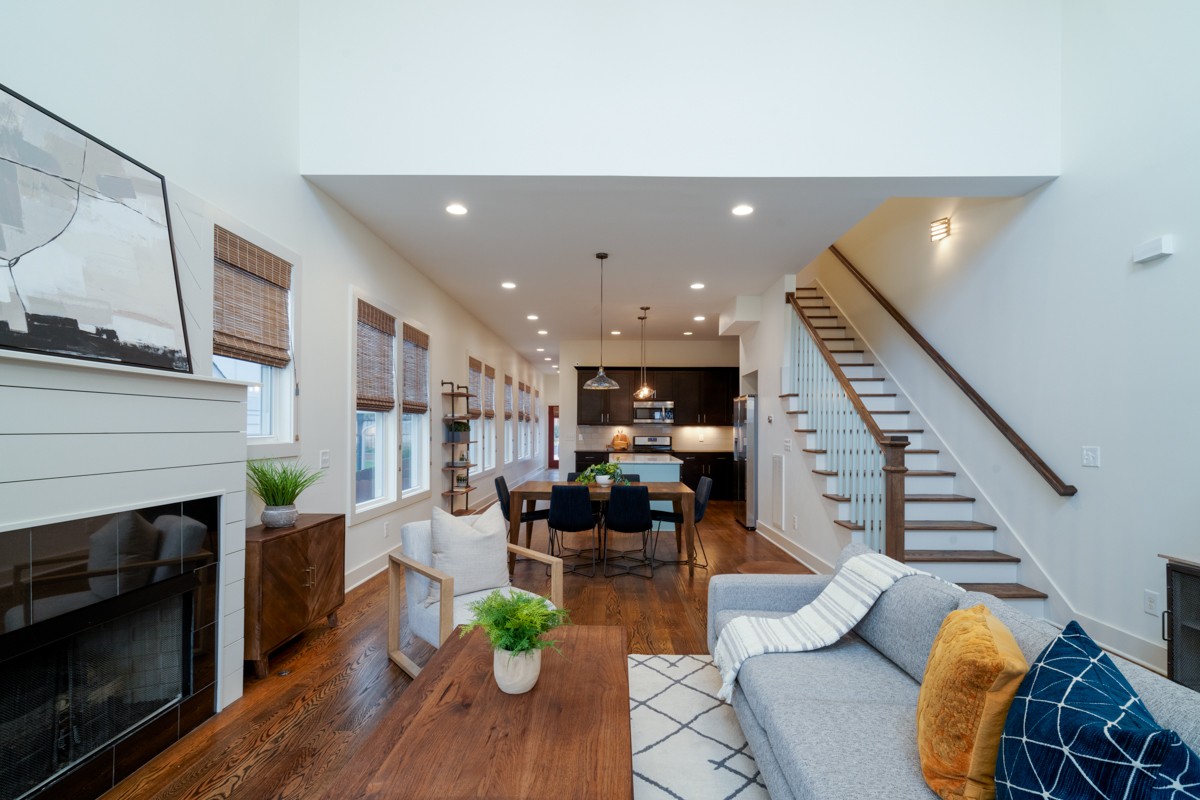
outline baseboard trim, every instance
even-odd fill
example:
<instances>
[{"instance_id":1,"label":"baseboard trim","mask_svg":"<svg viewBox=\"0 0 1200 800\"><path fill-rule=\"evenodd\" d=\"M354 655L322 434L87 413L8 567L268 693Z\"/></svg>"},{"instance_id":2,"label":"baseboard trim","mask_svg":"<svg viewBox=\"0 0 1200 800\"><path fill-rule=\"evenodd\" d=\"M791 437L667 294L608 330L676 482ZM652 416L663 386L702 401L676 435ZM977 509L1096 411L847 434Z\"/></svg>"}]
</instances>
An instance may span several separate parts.
<instances>
[{"instance_id":1,"label":"baseboard trim","mask_svg":"<svg viewBox=\"0 0 1200 800\"><path fill-rule=\"evenodd\" d=\"M802 564L817 574L831 574L834 570L834 565L826 562L760 519L756 527L756 532L769 541L782 549Z\"/></svg>"},{"instance_id":2,"label":"baseboard trim","mask_svg":"<svg viewBox=\"0 0 1200 800\"><path fill-rule=\"evenodd\" d=\"M389 553L383 553L346 572L345 579L345 591L351 591L382 572L386 569Z\"/></svg>"}]
</instances>

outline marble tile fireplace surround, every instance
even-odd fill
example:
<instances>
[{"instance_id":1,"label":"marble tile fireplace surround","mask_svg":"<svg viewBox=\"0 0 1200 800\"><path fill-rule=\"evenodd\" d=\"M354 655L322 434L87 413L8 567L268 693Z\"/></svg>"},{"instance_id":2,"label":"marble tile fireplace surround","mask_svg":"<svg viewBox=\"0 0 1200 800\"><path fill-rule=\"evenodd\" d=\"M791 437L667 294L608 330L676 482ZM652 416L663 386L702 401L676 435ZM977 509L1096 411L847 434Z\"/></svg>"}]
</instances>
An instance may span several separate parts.
<instances>
[{"instance_id":1,"label":"marble tile fireplace surround","mask_svg":"<svg viewBox=\"0 0 1200 800\"><path fill-rule=\"evenodd\" d=\"M213 379L0 352L0 572L0 759L0 798L96 797L242 694L243 594L245 562L245 385Z\"/></svg>"}]
</instances>

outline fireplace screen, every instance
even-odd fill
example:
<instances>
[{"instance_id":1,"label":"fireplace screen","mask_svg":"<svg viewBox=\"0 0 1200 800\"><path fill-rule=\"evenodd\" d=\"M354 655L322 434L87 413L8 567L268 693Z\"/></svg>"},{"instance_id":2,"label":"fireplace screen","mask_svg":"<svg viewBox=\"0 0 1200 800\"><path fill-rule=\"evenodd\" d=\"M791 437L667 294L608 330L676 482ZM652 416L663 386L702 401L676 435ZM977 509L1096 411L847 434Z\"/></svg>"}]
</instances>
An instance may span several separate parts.
<instances>
[{"instance_id":1,"label":"fireplace screen","mask_svg":"<svg viewBox=\"0 0 1200 800\"><path fill-rule=\"evenodd\" d=\"M176 595L107 621L0 664L0 794L1 798L21 798L167 707L178 703L188 688L191 638L191 603L188 595Z\"/></svg>"}]
</instances>

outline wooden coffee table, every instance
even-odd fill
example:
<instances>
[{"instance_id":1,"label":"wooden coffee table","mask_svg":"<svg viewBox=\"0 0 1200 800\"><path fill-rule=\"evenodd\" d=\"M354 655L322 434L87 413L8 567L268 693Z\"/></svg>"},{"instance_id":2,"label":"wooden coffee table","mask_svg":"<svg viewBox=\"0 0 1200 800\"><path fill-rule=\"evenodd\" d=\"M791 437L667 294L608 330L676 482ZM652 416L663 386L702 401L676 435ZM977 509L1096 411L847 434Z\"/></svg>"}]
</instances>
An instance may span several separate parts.
<instances>
[{"instance_id":1,"label":"wooden coffee table","mask_svg":"<svg viewBox=\"0 0 1200 800\"><path fill-rule=\"evenodd\" d=\"M481 630L463 639L454 632L376 726L374 742L351 758L326 796L329 800L348 798L632 798L632 772L626 632L622 626L568 626L552 632L564 655L543 651L541 676L529 694L511 696L500 692L492 676L492 653Z\"/></svg>"}]
</instances>

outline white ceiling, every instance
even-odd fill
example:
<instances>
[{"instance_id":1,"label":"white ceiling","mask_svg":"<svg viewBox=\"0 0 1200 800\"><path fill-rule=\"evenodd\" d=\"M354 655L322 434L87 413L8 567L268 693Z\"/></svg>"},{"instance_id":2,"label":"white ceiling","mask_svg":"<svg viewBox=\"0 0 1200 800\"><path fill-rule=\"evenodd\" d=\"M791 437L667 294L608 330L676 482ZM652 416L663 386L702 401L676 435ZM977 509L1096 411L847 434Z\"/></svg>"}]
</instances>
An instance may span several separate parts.
<instances>
[{"instance_id":1,"label":"white ceiling","mask_svg":"<svg viewBox=\"0 0 1200 800\"><path fill-rule=\"evenodd\" d=\"M887 197L895 195L1018 195L1043 182L1046 178L862 179L432 176L308 176L321 188L535 365L548 372L558 358L558 341L596 339L600 330L598 251L606 251L604 329L638 337L640 305L650 306L646 339L667 340L717 338L718 313L737 295L760 294L782 274L798 271ZM465 204L470 213L455 217L444 210L451 201ZM741 202L755 206L754 214L734 217L730 209ZM501 289L501 281L515 281L516 290ZM701 281L706 288L697 292L688 286Z\"/></svg>"}]
</instances>

